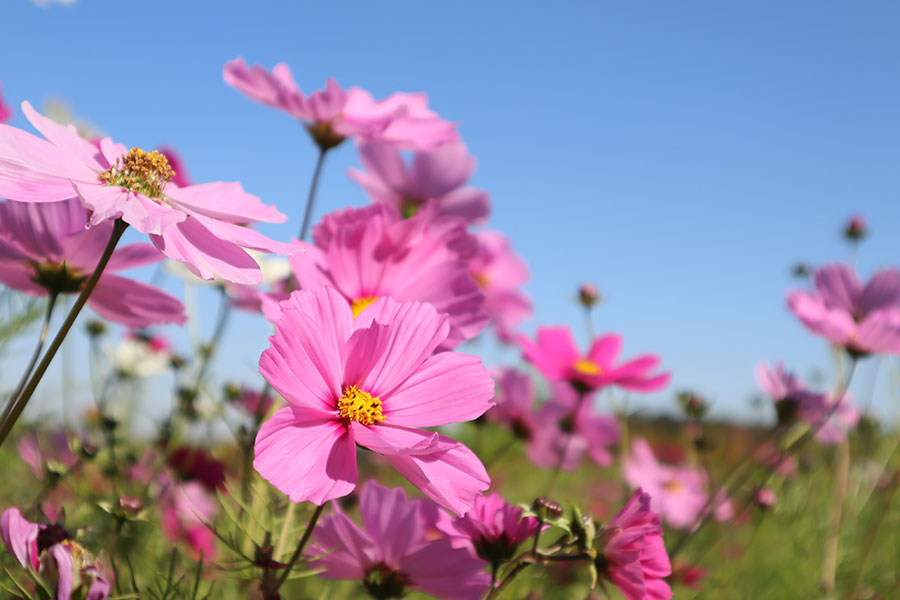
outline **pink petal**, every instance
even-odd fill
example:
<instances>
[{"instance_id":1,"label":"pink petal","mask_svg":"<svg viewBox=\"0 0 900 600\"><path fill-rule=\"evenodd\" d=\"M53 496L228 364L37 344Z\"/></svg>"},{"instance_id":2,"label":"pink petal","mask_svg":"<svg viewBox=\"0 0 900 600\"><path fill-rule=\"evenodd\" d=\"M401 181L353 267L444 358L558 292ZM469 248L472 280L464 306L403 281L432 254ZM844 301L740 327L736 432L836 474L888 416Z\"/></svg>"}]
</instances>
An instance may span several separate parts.
<instances>
[{"instance_id":1,"label":"pink petal","mask_svg":"<svg viewBox=\"0 0 900 600\"><path fill-rule=\"evenodd\" d=\"M262 477L288 496L292 502L309 501L320 506L328 500L344 496L353 491L357 484L356 448L353 438L342 424L333 415L306 408L286 407L279 410L262 425L256 438L254 467Z\"/></svg>"},{"instance_id":2,"label":"pink petal","mask_svg":"<svg viewBox=\"0 0 900 600\"><path fill-rule=\"evenodd\" d=\"M281 316L276 325L276 334L270 337L271 346L263 352L260 362L260 372L288 402L297 406L304 406L327 412L335 412L337 400L341 397L344 380L341 358L342 349L353 328L352 312L344 299L330 287L316 292L304 291L293 293L289 299L281 303Z\"/></svg>"},{"instance_id":3,"label":"pink petal","mask_svg":"<svg viewBox=\"0 0 900 600\"><path fill-rule=\"evenodd\" d=\"M402 560L413 548L422 543L424 533L418 505L408 500L402 488L389 489L370 480L363 486L360 496L360 511L364 528L380 551L381 558L386 564L399 566Z\"/></svg>"},{"instance_id":4,"label":"pink petal","mask_svg":"<svg viewBox=\"0 0 900 600\"><path fill-rule=\"evenodd\" d=\"M446 215L459 217L474 225L480 225L485 223L490 214L491 201L489 193L483 190L471 187L465 187L451 191L440 198L441 212Z\"/></svg>"},{"instance_id":5,"label":"pink petal","mask_svg":"<svg viewBox=\"0 0 900 600\"><path fill-rule=\"evenodd\" d=\"M74 583L74 574L75 566L71 555L68 549L62 543L58 543L51 546L48 551L55 564L53 569L57 575L56 590L54 596L54 600L71 600Z\"/></svg>"},{"instance_id":6,"label":"pink petal","mask_svg":"<svg viewBox=\"0 0 900 600\"><path fill-rule=\"evenodd\" d=\"M153 245L144 243L135 243L120 247L117 247L109 261L106 268L106 272L110 272L129 269L156 263L163 259L163 255Z\"/></svg>"},{"instance_id":7,"label":"pink petal","mask_svg":"<svg viewBox=\"0 0 900 600\"><path fill-rule=\"evenodd\" d=\"M104 272L87 302L95 312L105 319L133 328L142 328L169 323L183 325L187 320L182 303L168 294L147 284Z\"/></svg>"},{"instance_id":8,"label":"pink petal","mask_svg":"<svg viewBox=\"0 0 900 600\"><path fill-rule=\"evenodd\" d=\"M431 357L397 388L388 395L381 397L385 417L388 422L402 425L429 427L472 420L482 415L492 406L495 386L492 378L479 357L452 352L444 352Z\"/></svg>"},{"instance_id":9,"label":"pink petal","mask_svg":"<svg viewBox=\"0 0 900 600\"><path fill-rule=\"evenodd\" d=\"M382 298L364 310L357 316L355 325L358 329L354 336L354 344L349 349L345 361L347 371L352 370L365 378L362 384L365 390L384 401L386 396L406 379L413 375L446 337L449 329L448 318L444 315L439 315L432 305L416 302L399 303L389 298ZM369 327L372 322L387 325L384 327ZM365 355L365 351L373 352L377 347L377 354Z\"/></svg>"},{"instance_id":10,"label":"pink petal","mask_svg":"<svg viewBox=\"0 0 900 600\"><path fill-rule=\"evenodd\" d=\"M476 166L476 160L468 152L465 144L460 142L444 144L431 152L417 152L413 159L411 177L416 196L422 199L438 198L462 186L468 181Z\"/></svg>"},{"instance_id":11,"label":"pink petal","mask_svg":"<svg viewBox=\"0 0 900 600\"><path fill-rule=\"evenodd\" d=\"M37 571L39 565L37 547L37 537L40 530L39 526L26 520L22 515L18 508L8 508L0 518L0 533L5 544L10 552L22 566L30 566Z\"/></svg>"},{"instance_id":12,"label":"pink petal","mask_svg":"<svg viewBox=\"0 0 900 600\"><path fill-rule=\"evenodd\" d=\"M880 271L873 276L866 285L862 293L861 302L861 307L864 312L869 312L883 308L900 307L900 270L889 268Z\"/></svg>"},{"instance_id":13,"label":"pink petal","mask_svg":"<svg viewBox=\"0 0 900 600\"><path fill-rule=\"evenodd\" d=\"M387 456L404 454L409 455L418 455L429 454L439 450L445 450L451 448L455 443L442 442L441 436L434 432L384 423L379 423L372 426L366 426L352 421L351 426L354 438L358 444L373 451Z\"/></svg>"},{"instance_id":14,"label":"pink petal","mask_svg":"<svg viewBox=\"0 0 900 600\"><path fill-rule=\"evenodd\" d=\"M580 353L570 330L566 327L541 327L537 329L536 343L525 336L521 336L519 340L525 358L530 362L544 375L550 379L563 379L571 365L580 358Z\"/></svg>"},{"instance_id":15,"label":"pink petal","mask_svg":"<svg viewBox=\"0 0 900 600\"><path fill-rule=\"evenodd\" d=\"M853 314L859 307L863 290L861 282L852 268L846 265L836 264L831 264L815 271L815 286L829 308L839 308Z\"/></svg>"},{"instance_id":16,"label":"pink petal","mask_svg":"<svg viewBox=\"0 0 900 600\"><path fill-rule=\"evenodd\" d=\"M32 125L51 143L71 157L84 165L82 172L90 171L95 175L105 169L97 159L98 151L94 145L80 136L73 125L61 125L38 113L29 102L25 101L22 105L23 112Z\"/></svg>"},{"instance_id":17,"label":"pink petal","mask_svg":"<svg viewBox=\"0 0 900 600\"><path fill-rule=\"evenodd\" d=\"M440 436L441 443L456 444L450 449L425 455L388 455L388 459L400 473L427 496L442 506L461 516L471 509L475 496L489 487L490 479L481 462L471 450L449 438Z\"/></svg>"},{"instance_id":18,"label":"pink petal","mask_svg":"<svg viewBox=\"0 0 900 600\"><path fill-rule=\"evenodd\" d=\"M380 186L393 191L402 193L410 188L409 179L402 155L396 148L388 144L380 143L363 142L358 145L359 156L363 166L380 184Z\"/></svg>"},{"instance_id":19,"label":"pink petal","mask_svg":"<svg viewBox=\"0 0 900 600\"><path fill-rule=\"evenodd\" d=\"M322 557L309 563L311 568L325 570L318 575L325 579L362 579L366 571L377 562L378 549L366 533L361 530L349 517L341 512L323 519L313 532L313 545L307 554L311 557L320 556Z\"/></svg>"},{"instance_id":20,"label":"pink petal","mask_svg":"<svg viewBox=\"0 0 900 600\"><path fill-rule=\"evenodd\" d=\"M473 557L465 548L454 548L451 541L447 539L440 539L423 546L405 558L401 567L404 572L410 574L416 588L436 597L448 600L477 600L483 597L490 585L490 577L484 572L485 562Z\"/></svg>"},{"instance_id":21,"label":"pink petal","mask_svg":"<svg viewBox=\"0 0 900 600\"><path fill-rule=\"evenodd\" d=\"M166 196L174 205L196 213L231 223L269 222L278 223L286 221L287 217L271 205L264 205L257 196L246 193L239 182L214 182L180 188L173 186L166 187Z\"/></svg>"},{"instance_id":22,"label":"pink petal","mask_svg":"<svg viewBox=\"0 0 900 600\"><path fill-rule=\"evenodd\" d=\"M824 337L837 344L844 344L855 334L857 327L850 314L842 308L832 309L827 306L821 297L812 295L804 291L793 291L788 296L788 305L797 317L813 332Z\"/></svg>"},{"instance_id":23,"label":"pink petal","mask_svg":"<svg viewBox=\"0 0 900 600\"><path fill-rule=\"evenodd\" d=\"M593 343L588 352L588 358L605 370L615 363L619 357L623 344L623 339L621 335L615 334L608 334L596 339Z\"/></svg>"},{"instance_id":24,"label":"pink petal","mask_svg":"<svg viewBox=\"0 0 900 600\"><path fill-rule=\"evenodd\" d=\"M193 274L203 279L211 280L217 277L239 284L257 284L261 282L261 273L258 263L237 245L217 237L205 227L195 218L191 217L182 222L167 228L162 235L151 235L151 241L165 255L184 264Z\"/></svg>"}]
</instances>

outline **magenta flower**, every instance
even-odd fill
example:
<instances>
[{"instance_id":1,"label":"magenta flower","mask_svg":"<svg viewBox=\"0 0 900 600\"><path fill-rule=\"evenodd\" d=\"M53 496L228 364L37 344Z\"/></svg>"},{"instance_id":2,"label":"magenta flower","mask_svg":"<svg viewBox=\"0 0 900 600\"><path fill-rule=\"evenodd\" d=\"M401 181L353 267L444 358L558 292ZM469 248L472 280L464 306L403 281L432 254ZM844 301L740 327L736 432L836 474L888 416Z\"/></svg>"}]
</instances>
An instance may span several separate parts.
<instances>
[{"instance_id":1,"label":"magenta flower","mask_svg":"<svg viewBox=\"0 0 900 600\"><path fill-rule=\"evenodd\" d=\"M534 464L543 468L559 468L568 471L577 469L585 452L597 465L606 466L612 464L613 456L609 448L619 443L620 435L618 423L614 417L593 414L592 397L580 396L572 387L564 383L554 383L552 387L553 398L539 408L535 420L539 425L533 432L526 449L527 455Z\"/></svg>"},{"instance_id":2,"label":"magenta flower","mask_svg":"<svg viewBox=\"0 0 900 600\"><path fill-rule=\"evenodd\" d=\"M671 574L671 565L662 538L663 533L659 517L651 508L651 496L639 489L599 536L604 543L602 553L596 562L601 576L608 578L628 600L667 600L672 597L672 591L665 578Z\"/></svg>"},{"instance_id":3,"label":"magenta flower","mask_svg":"<svg viewBox=\"0 0 900 600\"><path fill-rule=\"evenodd\" d=\"M674 527L683 528L692 525L704 508L708 500L706 473L700 468L678 465L666 465L659 463L648 442L642 438L636 438L632 444L631 453L625 461L623 472L625 480L631 488L644 489L650 495L653 510ZM721 521L729 518L732 510L730 501L722 497L716 504L714 516Z\"/></svg>"},{"instance_id":4,"label":"magenta flower","mask_svg":"<svg viewBox=\"0 0 900 600\"><path fill-rule=\"evenodd\" d=\"M292 247L269 239L244 225L258 221L281 222L287 218L270 206L265 206L255 197L244 192L239 183L219 182L183 187L170 183L175 174L164 155L157 151L146 152L138 148L127 149L107 138L100 141L100 149L77 134L74 128L59 125L36 112L27 101L22 104L26 117L47 139L42 139L16 128L0 125L0 197L26 202L54 202L78 197L90 212L88 224L95 226L109 220L120 219L149 236L154 245L167 256L186 265L197 276L208 280L218 276L233 282L253 284L260 281L259 265L244 249L287 254Z\"/></svg>"},{"instance_id":5,"label":"magenta flower","mask_svg":"<svg viewBox=\"0 0 900 600\"><path fill-rule=\"evenodd\" d=\"M490 479L478 458L467 447L443 435L420 429L475 419L491 407L494 388L492 379L477 357L451 352L434 353L449 335L448 319L426 303L399 303L384 297L356 315L344 297L332 288L297 292L281 305L281 317L260 362L260 372L289 403L263 424L256 439L254 468L294 502L311 501L318 505L351 492L357 484L356 444L383 455L408 479L427 496L460 515L471 508L475 495L488 487Z\"/></svg>"},{"instance_id":6,"label":"magenta flower","mask_svg":"<svg viewBox=\"0 0 900 600\"><path fill-rule=\"evenodd\" d=\"M633 391L652 392L663 388L668 384L670 377L669 373L651 374L660 364L660 358L651 354L645 354L618 366L614 365L620 354L623 342L619 334L609 334L595 339L586 355L581 354L568 327L551 327L539 327L534 342L524 335L518 337L524 355L544 376L553 381L568 381L582 391L589 391L612 385Z\"/></svg>"},{"instance_id":7,"label":"magenta flower","mask_svg":"<svg viewBox=\"0 0 900 600\"><path fill-rule=\"evenodd\" d=\"M794 290L788 294L788 306L807 328L837 345L842 346L852 355L863 356L873 353L900 354L900 270L888 268L876 273L864 287L853 268L847 265L831 264L816 270L814 276L815 292Z\"/></svg>"},{"instance_id":8,"label":"magenta flower","mask_svg":"<svg viewBox=\"0 0 900 600\"><path fill-rule=\"evenodd\" d=\"M476 497L474 507L463 516L448 520L438 520L437 527L450 537L463 538L468 546L476 556L488 562L495 569L513 558L517 547L526 540L534 536L539 526L538 520L532 517L523 518L521 509L507 503L501 495L495 492L487 496Z\"/></svg>"},{"instance_id":9,"label":"magenta flower","mask_svg":"<svg viewBox=\"0 0 900 600\"><path fill-rule=\"evenodd\" d=\"M58 202L36 203L8 201L0 203L0 281L8 286L33 296L79 293L95 269L112 232L113 224L106 222L86 229L88 213L76 198ZM168 294L144 283L114 275L116 271L158 262L163 256L151 245L138 243L117 248L87 302L93 310L106 319L131 327L142 327L164 323L183 324L186 319L181 302Z\"/></svg>"},{"instance_id":10,"label":"magenta flower","mask_svg":"<svg viewBox=\"0 0 900 600\"><path fill-rule=\"evenodd\" d=\"M408 217L415 215L426 201L433 200L439 205L439 213L459 217L472 224L484 224L489 214L491 201L487 192L466 186L476 166L476 160L470 155L462 142L445 144L433 150L416 152L408 166L400 151L391 144L365 143L359 145L360 158L365 171L353 169L349 171L350 177L362 186L374 201L393 205L401 215Z\"/></svg>"},{"instance_id":11,"label":"magenta flower","mask_svg":"<svg viewBox=\"0 0 900 600\"><path fill-rule=\"evenodd\" d=\"M316 290L329 286L340 292L356 314L379 298L388 297L400 302L418 301L432 304L438 312L448 314L450 331L442 348L453 348L478 334L487 322L483 295L469 275L465 256L474 249L474 241L465 231L465 223L458 218L436 216L433 205L428 205L419 216L402 220L391 207L384 205L340 211L327 216L313 231L314 245L298 242L298 246L305 251L295 254L291 259L294 277L302 290ZM274 312L264 303L263 309L270 318Z\"/></svg>"},{"instance_id":12,"label":"magenta flower","mask_svg":"<svg viewBox=\"0 0 900 600\"><path fill-rule=\"evenodd\" d=\"M370 480L362 488L360 500L361 528L342 512L324 518L313 534L313 542L307 554L318 558L310 563L310 567L325 569L319 576L334 580L354 579L361 581L367 593L374 598L400 598L408 590L418 590L446 600L473 600L481 598L491 582L483 571L484 563L470 555L467 550L453 547L447 539L430 540L426 539L418 501L408 501L402 488L388 489Z\"/></svg>"},{"instance_id":13,"label":"magenta flower","mask_svg":"<svg viewBox=\"0 0 900 600\"><path fill-rule=\"evenodd\" d=\"M511 344L514 340L518 326L532 315L532 303L528 296L522 292L521 288L529 278L529 270L524 261L512 250L509 240L499 232L483 231L475 234L479 247L478 254L470 260L469 267L472 278L478 283L485 296L485 308L498 337L503 341Z\"/></svg>"},{"instance_id":14,"label":"magenta flower","mask_svg":"<svg viewBox=\"0 0 900 600\"><path fill-rule=\"evenodd\" d=\"M757 379L760 386L772 399L775 406L779 424L789 424L796 420L800 420L818 429L815 436L820 443L828 445L841 444L845 439L849 430L856 426L860 417L860 412L853 402L849 392L845 392L836 405L833 393L822 394L809 390L804 382L793 373L785 370L780 363L773 369L761 362L757 367Z\"/></svg>"},{"instance_id":15,"label":"magenta flower","mask_svg":"<svg viewBox=\"0 0 900 600\"><path fill-rule=\"evenodd\" d=\"M12 117L12 112L10 108L4 102L2 95L2 85L0 85L0 123L4 123L9 121Z\"/></svg>"},{"instance_id":16,"label":"magenta flower","mask_svg":"<svg viewBox=\"0 0 900 600\"><path fill-rule=\"evenodd\" d=\"M396 93L384 100L375 101L370 93L357 87L342 89L334 79L329 79L324 90L317 91L307 96L298 87L288 66L284 63L277 64L271 72L259 65L248 66L241 57L225 63L223 74L225 82L257 102L285 111L301 121L319 146L326 150L339 144L348 137L369 141L376 141L416 150L428 150L458 139L454 124L446 121L427 108L427 96L423 94Z\"/></svg>"},{"instance_id":17,"label":"magenta flower","mask_svg":"<svg viewBox=\"0 0 900 600\"><path fill-rule=\"evenodd\" d=\"M0 534L7 548L14 557L40 585L53 591L53 600L70 600L74 597L90 600L106 600L110 594L110 584L87 551L71 538L64 528L57 524L49 525L31 523L24 518L18 508L8 508L0 518Z\"/></svg>"},{"instance_id":18,"label":"magenta flower","mask_svg":"<svg viewBox=\"0 0 900 600\"><path fill-rule=\"evenodd\" d=\"M534 406L535 394L534 385L531 377L510 368L503 368L497 376L497 391L495 399L496 405L484 415L489 420L504 425L517 437L524 440L530 440L539 424Z\"/></svg>"}]
</instances>

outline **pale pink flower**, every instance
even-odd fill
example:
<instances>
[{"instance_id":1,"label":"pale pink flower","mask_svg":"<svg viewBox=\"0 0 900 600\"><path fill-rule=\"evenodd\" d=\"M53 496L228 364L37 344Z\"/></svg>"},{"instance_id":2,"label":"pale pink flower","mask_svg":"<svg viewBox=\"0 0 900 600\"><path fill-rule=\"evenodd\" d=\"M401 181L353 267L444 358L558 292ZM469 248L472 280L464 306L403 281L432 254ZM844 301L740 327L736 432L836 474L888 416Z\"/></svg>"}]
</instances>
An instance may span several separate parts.
<instances>
[{"instance_id":1,"label":"pale pink flower","mask_svg":"<svg viewBox=\"0 0 900 600\"><path fill-rule=\"evenodd\" d=\"M428 540L418 501L408 501L402 488L388 489L370 480L363 486L360 497L361 528L342 512L324 518L313 533L313 541L308 552L311 568L324 570L319 574L322 578L335 580L354 579L360 581L369 595L374 598L400 598L409 590L418 590L439 598L449 600L475 600L481 598L490 585L490 578L483 572L484 562L473 557L464 548L454 548L448 539Z\"/></svg>"},{"instance_id":2,"label":"pale pink flower","mask_svg":"<svg viewBox=\"0 0 900 600\"><path fill-rule=\"evenodd\" d=\"M689 527L698 517L709 499L706 489L707 479L705 472L701 469L683 465L666 465L659 463L649 443L644 438L636 438L632 443L631 452L624 464L623 475L630 488L640 488L646 491L652 499L652 509L675 528ZM727 518L729 508L724 508L716 515L722 519ZM724 501L717 506L731 506Z\"/></svg>"},{"instance_id":3,"label":"pale pink flower","mask_svg":"<svg viewBox=\"0 0 900 600\"><path fill-rule=\"evenodd\" d=\"M426 201L435 200L442 214L460 217L472 224L483 224L489 215L490 207L490 198L487 192L471 187L465 187L475 168L476 162L462 142L445 144L433 150L415 152L408 166L400 152L394 145L379 143L364 143L359 145L360 158L365 171L354 169L349 170L350 177L360 184L374 201L392 205L405 217L414 216Z\"/></svg>"},{"instance_id":4,"label":"pale pink flower","mask_svg":"<svg viewBox=\"0 0 900 600\"><path fill-rule=\"evenodd\" d=\"M289 245L273 241L244 225L258 221L281 222L287 218L270 206L263 205L258 198L244 192L239 183L219 182L183 187L170 183L174 174L163 154L134 148L130 150L108 138L101 139L99 147L80 137L72 126L62 126L37 113L27 101L21 104L26 116L46 140L7 125L0 125L0 197L26 202L54 202L77 197L90 212L87 224L95 226L106 221L119 219L148 235L155 246L167 256L186 265L198 277L211 280L215 275L237 283L255 284L260 281L259 266L244 248L286 254L292 250Z\"/></svg>"},{"instance_id":5,"label":"pale pink flower","mask_svg":"<svg viewBox=\"0 0 900 600\"><path fill-rule=\"evenodd\" d=\"M757 379L760 386L774 401L779 424L788 424L797 419L805 422L812 427L818 428L815 434L816 439L822 444L833 445L842 443L846 438L848 431L856 426L860 417L860 412L853 402L849 392L845 392L835 405L834 394L828 393L818 393L808 389L803 381L793 373L786 370L780 363L773 369L763 362L757 366Z\"/></svg>"},{"instance_id":6,"label":"pale pink flower","mask_svg":"<svg viewBox=\"0 0 900 600\"><path fill-rule=\"evenodd\" d=\"M345 298L332 288L295 292L283 304L271 345L261 356L260 372L289 403L263 424L256 439L254 468L294 502L310 501L317 504L349 494L357 484L356 444L383 455L425 495L460 515L471 508L475 495L489 486L489 478L481 462L468 448L449 438L420 428L476 419L493 405L494 382L477 357L451 352L433 353L445 341L449 331L448 317L438 314L432 306L416 302L402 304L385 297L355 315Z\"/></svg>"},{"instance_id":7,"label":"pale pink flower","mask_svg":"<svg viewBox=\"0 0 900 600\"><path fill-rule=\"evenodd\" d=\"M522 509L507 503L501 495L495 492L489 495L476 497L474 507L463 516L449 520L439 520L436 526L448 536L465 539L466 544L476 556L486 561L496 568L513 558L517 547L523 542L534 536L539 526L538 520L533 517L522 517Z\"/></svg>"},{"instance_id":8,"label":"pale pink flower","mask_svg":"<svg viewBox=\"0 0 900 600\"><path fill-rule=\"evenodd\" d=\"M20 565L28 569L31 576L53 591L53 600L70 600L74 597L90 600L106 600L110 594L109 582L87 551L78 544L62 526L54 524L49 525L32 523L24 518L18 508L8 508L0 518L0 535L8 549Z\"/></svg>"},{"instance_id":9,"label":"pale pink flower","mask_svg":"<svg viewBox=\"0 0 900 600\"><path fill-rule=\"evenodd\" d=\"M606 466L612 464L613 456L609 448L619 443L620 435L618 423L614 417L594 414L592 396L582 396L568 384L557 382L552 385L552 399L540 407L534 420L538 425L532 434L526 449L529 459L536 465L543 468L559 468L568 471L577 469L585 452L597 465Z\"/></svg>"},{"instance_id":10,"label":"pale pink flower","mask_svg":"<svg viewBox=\"0 0 900 600\"><path fill-rule=\"evenodd\" d=\"M370 93L357 87L342 89L334 79L329 79L324 90L319 90L307 96L298 87L287 64L279 63L270 71L259 65L248 66L241 57L224 64L223 75L225 82L257 102L285 111L304 123L316 143L326 150L339 144L346 138L388 143L408 149L427 150L458 139L454 124L442 119L427 107L427 96L423 93L396 93L383 100L374 100Z\"/></svg>"},{"instance_id":11,"label":"pale pink flower","mask_svg":"<svg viewBox=\"0 0 900 600\"><path fill-rule=\"evenodd\" d=\"M12 118L12 112L10 108L4 102L2 95L2 85L0 85L0 123L4 123L8 121Z\"/></svg>"},{"instance_id":12,"label":"pale pink flower","mask_svg":"<svg viewBox=\"0 0 900 600\"><path fill-rule=\"evenodd\" d=\"M534 341L523 335L519 336L519 341L526 359L534 365L544 376L553 381L568 381L582 391L590 391L611 385L615 385L631 391L651 392L660 390L668 384L670 377L669 373L651 374L660 365L660 358L651 354L642 355L623 364L616 366L622 347L623 341L621 336L613 333L596 338L586 354L582 355L568 327L550 327L539 327Z\"/></svg>"},{"instance_id":13,"label":"pale pink flower","mask_svg":"<svg viewBox=\"0 0 900 600\"><path fill-rule=\"evenodd\" d=\"M610 523L599 535L603 545L600 556L596 561L599 573L613 583L628 600L667 600L672 597L672 591L665 578L671 574L671 566L662 537L663 532L659 516L651 508L651 496L639 489Z\"/></svg>"},{"instance_id":14,"label":"pale pink flower","mask_svg":"<svg viewBox=\"0 0 900 600\"><path fill-rule=\"evenodd\" d=\"M340 292L355 314L379 298L388 297L400 302L418 301L432 304L438 312L448 314L450 331L442 348L453 348L478 334L487 322L483 295L469 274L465 257L474 247L472 238L465 232L465 223L458 218L436 216L433 205L429 204L415 218L403 220L386 204L357 209L349 209L328 215L313 231L314 245L298 242L296 246L305 251L296 253L291 259L294 277L302 290L316 290L329 286ZM275 302L263 303L263 311L271 321L277 319Z\"/></svg>"},{"instance_id":15,"label":"pale pink flower","mask_svg":"<svg viewBox=\"0 0 900 600\"><path fill-rule=\"evenodd\" d=\"M830 264L817 270L814 275L815 292L796 290L789 293L787 301L790 308L806 327L816 334L824 337L834 344L842 346L852 355L863 356L872 353L900 354L900 270L889 268L878 271L864 287L853 267L841 264Z\"/></svg>"},{"instance_id":16,"label":"pale pink flower","mask_svg":"<svg viewBox=\"0 0 900 600\"><path fill-rule=\"evenodd\" d=\"M529 278L529 270L524 261L514 252L508 239L497 231L483 231L475 234L479 248L478 252L469 262L470 273L485 295L485 309L498 336L503 342L511 343L515 340L516 330L520 324L531 316L533 311L531 300L520 290Z\"/></svg>"},{"instance_id":17,"label":"pale pink flower","mask_svg":"<svg viewBox=\"0 0 900 600\"><path fill-rule=\"evenodd\" d=\"M35 203L10 201L0 202L0 281L8 286L33 296L46 296L50 294L78 294L95 269L112 232L113 224L107 221L91 228L84 228L89 214L76 198L57 202ZM93 310L106 319L131 327L142 327L164 323L183 324L186 320L181 302L155 287L113 274L117 271L154 263L164 258L151 244L136 243L117 248L87 302Z\"/></svg>"},{"instance_id":18,"label":"pale pink flower","mask_svg":"<svg viewBox=\"0 0 900 600\"><path fill-rule=\"evenodd\" d=\"M534 407L535 393L533 381L530 376L509 368L503 368L497 375L497 390L495 399L496 405L484 415L489 420L504 425L517 437L524 440L530 440L534 432L539 426L537 415Z\"/></svg>"}]
</instances>

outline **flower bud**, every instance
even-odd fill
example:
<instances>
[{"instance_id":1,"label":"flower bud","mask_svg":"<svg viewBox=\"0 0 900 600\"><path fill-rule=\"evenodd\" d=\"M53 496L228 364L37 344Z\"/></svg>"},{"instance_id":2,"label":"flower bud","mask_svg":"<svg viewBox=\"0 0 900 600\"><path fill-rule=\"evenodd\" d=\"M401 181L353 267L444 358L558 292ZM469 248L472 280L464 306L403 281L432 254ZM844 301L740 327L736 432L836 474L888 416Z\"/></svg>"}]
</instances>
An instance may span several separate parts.
<instances>
[{"instance_id":1,"label":"flower bud","mask_svg":"<svg viewBox=\"0 0 900 600\"><path fill-rule=\"evenodd\" d=\"M581 304L587 308L590 308L600 302L602 298L596 286L590 283L583 283L579 289L579 300Z\"/></svg>"},{"instance_id":2,"label":"flower bud","mask_svg":"<svg viewBox=\"0 0 900 600\"><path fill-rule=\"evenodd\" d=\"M532 505L532 509L536 512L540 513L543 510L546 515L554 518L562 516L563 512L563 508L561 504L545 497L540 497L535 499Z\"/></svg>"},{"instance_id":3,"label":"flower bud","mask_svg":"<svg viewBox=\"0 0 900 600\"><path fill-rule=\"evenodd\" d=\"M868 235L867 223L864 217L860 215L852 215L843 228L843 235L848 241L855 242L859 242Z\"/></svg>"}]
</instances>

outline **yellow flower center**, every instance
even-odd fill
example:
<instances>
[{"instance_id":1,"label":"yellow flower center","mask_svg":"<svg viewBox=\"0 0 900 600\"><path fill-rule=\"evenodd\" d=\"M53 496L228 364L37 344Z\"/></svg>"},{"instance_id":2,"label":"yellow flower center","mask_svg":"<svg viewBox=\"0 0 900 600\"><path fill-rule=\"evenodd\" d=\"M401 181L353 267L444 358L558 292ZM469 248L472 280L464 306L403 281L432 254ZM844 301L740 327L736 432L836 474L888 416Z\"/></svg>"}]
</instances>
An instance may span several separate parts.
<instances>
[{"instance_id":1,"label":"yellow flower center","mask_svg":"<svg viewBox=\"0 0 900 600\"><path fill-rule=\"evenodd\" d=\"M490 279L486 273L482 272L472 274L473 279L478 285L482 289L486 289L490 283Z\"/></svg>"},{"instance_id":2,"label":"yellow flower center","mask_svg":"<svg viewBox=\"0 0 900 600\"><path fill-rule=\"evenodd\" d=\"M366 308L377 300L378 300L378 296L364 296L354 299L351 303L351 308L355 319L359 314Z\"/></svg>"},{"instance_id":3,"label":"yellow flower center","mask_svg":"<svg viewBox=\"0 0 900 600\"><path fill-rule=\"evenodd\" d=\"M664 485L665 490L671 493L679 493L685 490L686 488L685 484L681 481L676 479L672 479L665 482Z\"/></svg>"},{"instance_id":4,"label":"yellow flower center","mask_svg":"<svg viewBox=\"0 0 900 600\"><path fill-rule=\"evenodd\" d=\"M35 272L31 279L39 285L52 292L59 293L74 293L81 290L88 277L80 271L69 266L64 260L62 263L30 263Z\"/></svg>"},{"instance_id":5,"label":"yellow flower center","mask_svg":"<svg viewBox=\"0 0 900 600\"><path fill-rule=\"evenodd\" d=\"M123 187L151 198L162 199L165 186L176 175L164 154L155 150L149 153L135 146L123 157L118 158L116 164L99 175L100 180L105 182L109 185Z\"/></svg>"},{"instance_id":6,"label":"yellow flower center","mask_svg":"<svg viewBox=\"0 0 900 600\"><path fill-rule=\"evenodd\" d=\"M573 368L578 372L582 374L594 376L602 374L602 368L594 362L588 359L579 359L574 363Z\"/></svg>"},{"instance_id":7,"label":"yellow flower center","mask_svg":"<svg viewBox=\"0 0 900 600\"><path fill-rule=\"evenodd\" d=\"M342 397L338 400L338 408L340 416L346 424L353 421L369 426L385 420L382 411L382 402L367 392L360 390L355 386L345 386Z\"/></svg>"}]
</instances>

